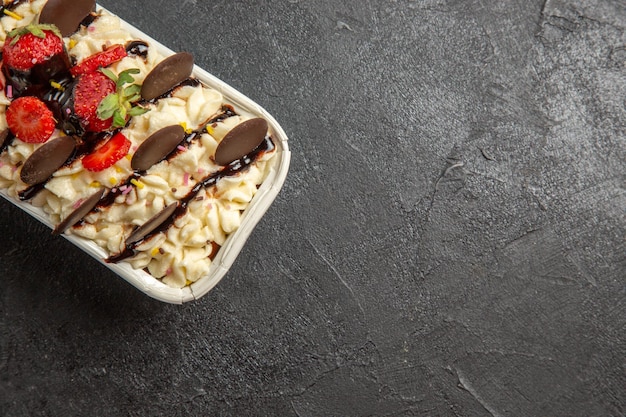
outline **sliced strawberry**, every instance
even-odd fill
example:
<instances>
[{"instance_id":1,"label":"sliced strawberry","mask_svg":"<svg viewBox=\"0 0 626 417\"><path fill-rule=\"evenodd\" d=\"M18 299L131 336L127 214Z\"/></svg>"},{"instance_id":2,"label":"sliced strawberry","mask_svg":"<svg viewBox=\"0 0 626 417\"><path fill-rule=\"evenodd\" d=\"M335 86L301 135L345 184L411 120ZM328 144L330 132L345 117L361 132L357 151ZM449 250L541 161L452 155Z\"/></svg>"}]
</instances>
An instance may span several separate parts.
<instances>
[{"instance_id":1,"label":"sliced strawberry","mask_svg":"<svg viewBox=\"0 0 626 417\"><path fill-rule=\"evenodd\" d=\"M109 118L105 120L100 119L97 112L98 106L103 99L110 94L116 92L116 83L98 70L80 76L74 91L74 112L82 121L87 131L97 132L109 129L112 123L113 119Z\"/></svg>"},{"instance_id":2,"label":"sliced strawberry","mask_svg":"<svg viewBox=\"0 0 626 417\"><path fill-rule=\"evenodd\" d=\"M85 156L82 160L83 167L88 170L94 172L101 171L112 166L126 155L130 149L132 143L123 134L118 132L103 145L91 153Z\"/></svg>"},{"instance_id":3,"label":"sliced strawberry","mask_svg":"<svg viewBox=\"0 0 626 417\"><path fill-rule=\"evenodd\" d=\"M46 106L44 102L33 96L23 96L12 101L6 111L6 118L8 126L15 136L24 142L31 143L43 143L47 141L54 131L56 123L52 111Z\"/></svg>"},{"instance_id":4,"label":"sliced strawberry","mask_svg":"<svg viewBox=\"0 0 626 417\"><path fill-rule=\"evenodd\" d=\"M122 59L128 55L124 46L120 44L115 44L102 51L88 57L81 62L70 69L72 75L76 77L76 76L96 71L100 68L106 67Z\"/></svg>"},{"instance_id":5,"label":"sliced strawberry","mask_svg":"<svg viewBox=\"0 0 626 417\"><path fill-rule=\"evenodd\" d=\"M4 63L7 67L22 71L28 70L38 64L42 64L55 55L65 53L63 41L55 27L48 25L29 25L9 32L2 51Z\"/></svg>"}]
</instances>

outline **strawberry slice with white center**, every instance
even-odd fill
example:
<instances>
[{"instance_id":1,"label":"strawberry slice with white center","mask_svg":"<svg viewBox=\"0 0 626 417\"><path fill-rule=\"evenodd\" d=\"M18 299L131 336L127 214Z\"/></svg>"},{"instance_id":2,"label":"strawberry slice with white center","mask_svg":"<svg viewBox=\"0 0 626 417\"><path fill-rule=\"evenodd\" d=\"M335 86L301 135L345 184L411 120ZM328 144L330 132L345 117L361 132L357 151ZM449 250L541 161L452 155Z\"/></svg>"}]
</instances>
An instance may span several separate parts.
<instances>
[{"instance_id":1,"label":"strawberry slice with white center","mask_svg":"<svg viewBox=\"0 0 626 417\"><path fill-rule=\"evenodd\" d=\"M42 100L32 96L25 96L16 99L10 104L6 111L6 116L7 124L12 133L19 139L27 143L44 143L50 138L55 129L56 122L52 112Z\"/></svg>"}]
</instances>

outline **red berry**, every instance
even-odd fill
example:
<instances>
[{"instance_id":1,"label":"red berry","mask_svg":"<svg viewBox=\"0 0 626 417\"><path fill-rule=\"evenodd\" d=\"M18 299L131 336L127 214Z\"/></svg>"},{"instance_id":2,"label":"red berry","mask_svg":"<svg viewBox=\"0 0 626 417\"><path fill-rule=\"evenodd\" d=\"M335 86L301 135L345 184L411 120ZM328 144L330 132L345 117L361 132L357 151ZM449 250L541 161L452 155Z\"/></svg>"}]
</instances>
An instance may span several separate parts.
<instances>
[{"instance_id":1,"label":"red berry","mask_svg":"<svg viewBox=\"0 0 626 417\"><path fill-rule=\"evenodd\" d=\"M24 142L31 143L43 143L47 141L55 130L56 123L52 111L46 106L44 102L33 96L26 96L15 99L6 110L6 118L8 126L15 136Z\"/></svg>"},{"instance_id":2,"label":"red berry","mask_svg":"<svg viewBox=\"0 0 626 417\"><path fill-rule=\"evenodd\" d=\"M97 132L109 129L112 123L112 118L104 120L100 119L97 114L97 108L101 101L109 94L116 92L116 86L115 82L99 71L95 71L80 76L74 91L74 112L82 121L87 131Z\"/></svg>"},{"instance_id":3,"label":"red berry","mask_svg":"<svg viewBox=\"0 0 626 417\"><path fill-rule=\"evenodd\" d=\"M110 167L126 155L130 149L132 143L123 134L118 132L103 145L91 153L85 156L82 160L83 167L87 170L97 172Z\"/></svg>"},{"instance_id":4,"label":"red berry","mask_svg":"<svg viewBox=\"0 0 626 417\"><path fill-rule=\"evenodd\" d=\"M124 46L120 44L116 44L111 46L104 50L88 57L83 60L82 62L71 68L71 75L76 76L88 73L93 72L103 67L106 67L122 59L128 55Z\"/></svg>"},{"instance_id":5,"label":"red berry","mask_svg":"<svg viewBox=\"0 0 626 417\"><path fill-rule=\"evenodd\" d=\"M24 71L31 69L35 65L43 63L53 56L59 54L64 53L64 44L62 39L51 30L42 30L43 37L37 36L30 32L22 33L16 33L12 36L6 39L2 53L4 64L13 69Z\"/></svg>"}]
</instances>

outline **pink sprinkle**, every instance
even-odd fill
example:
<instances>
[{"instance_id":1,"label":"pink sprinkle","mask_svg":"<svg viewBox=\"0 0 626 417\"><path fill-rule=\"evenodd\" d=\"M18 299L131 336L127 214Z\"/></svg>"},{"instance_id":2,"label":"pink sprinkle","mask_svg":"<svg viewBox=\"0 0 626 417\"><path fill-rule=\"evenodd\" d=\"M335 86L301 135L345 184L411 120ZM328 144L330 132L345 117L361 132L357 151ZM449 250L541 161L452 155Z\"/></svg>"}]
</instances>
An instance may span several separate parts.
<instances>
[{"instance_id":1,"label":"pink sprinkle","mask_svg":"<svg viewBox=\"0 0 626 417\"><path fill-rule=\"evenodd\" d=\"M7 90L6 94L7 98L12 98L13 96L13 90L12 85L7 85Z\"/></svg>"},{"instance_id":2,"label":"pink sprinkle","mask_svg":"<svg viewBox=\"0 0 626 417\"><path fill-rule=\"evenodd\" d=\"M0 168L4 166L4 164L1 160L0 163Z\"/></svg>"},{"instance_id":3,"label":"pink sprinkle","mask_svg":"<svg viewBox=\"0 0 626 417\"><path fill-rule=\"evenodd\" d=\"M180 145L178 145L177 148L179 151L185 151L186 149L184 146Z\"/></svg>"},{"instance_id":4,"label":"pink sprinkle","mask_svg":"<svg viewBox=\"0 0 626 417\"><path fill-rule=\"evenodd\" d=\"M83 200L84 199L80 199L78 200L73 204L73 208L76 209L82 204Z\"/></svg>"},{"instance_id":5,"label":"pink sprinkle","mask_svg":"<svg viewBox=\"0 0 626 417\"><path fill-rule=\"evenodd\" d=\"M212 203L208 203L207 207L209 210L212 209L213 205L212 207Z\"/></svg>"},{"instance_id":6,"label":"pink sprinkle","mask_svg":"<svg viewBox=\"0 0 626 417\"><path fill-rule=\"evenodd\" d=\"M132 191L132 187L127 187L123 190L122 194L125 195L126 195ZM121 190L121 187L120 188Z\"/></svg>"},{"instance_id":7,"label":"pink sprinkle","mask_svg":"<svg viewBox=\"0 0 626 417\"><path fill-rule=\"evenodd\" d=\"M92 25L91 24L88 28L89 33L90 32L93 32L97 29Z\"/></svg>"},{"instance_id":8,"label":"pink sprinkle","mask_svg":"<svg viewBox=\"0 0 626 417\"><path fill-rule=\"evenodd\" d=\"M66 114L69 114L67 115L71 114L71 109L70 108L66 108Z\"/></svg>"},{"instance_id":9,"label":"pink sprinkle","mask_svg":"<svg viewBox=\"0 0 626 417\"><path fill-rule=\"evenodd\" d=\"M200 174L202 174L206 171L202 168L198 168L198 173Z\"/></svg>"},{"instance_id":10,"label":"pink sprinkle","mask_svg":"<svg viewBox=\"0 0 626 417\"><path fill-rule=\"evenodd\" d=\"M183 182L185 186L187 186L189 182L189 174L187 173L185 173L183 178Z\"/></svg>"},{"instance_id":11,"label":"pink sprinkle","mask_svg":"<svg viewBox=\"0 0 626 417\"><path fill-rule=\"evenodd\" d=\"M116 193L117 189L115 187L111 189L112 194L113 193Z\"/></svg>"},{"instance_id":12,"label":"pink sprinkle","mask_svg":"<svg viewBox=\"0 0 626 417\"><path fill-rule=\"evenodd\" d=\"M169 268L167 269L165 274L168 275L170 275L172 272L172 268Z\"/></svg>"}]
</instances>

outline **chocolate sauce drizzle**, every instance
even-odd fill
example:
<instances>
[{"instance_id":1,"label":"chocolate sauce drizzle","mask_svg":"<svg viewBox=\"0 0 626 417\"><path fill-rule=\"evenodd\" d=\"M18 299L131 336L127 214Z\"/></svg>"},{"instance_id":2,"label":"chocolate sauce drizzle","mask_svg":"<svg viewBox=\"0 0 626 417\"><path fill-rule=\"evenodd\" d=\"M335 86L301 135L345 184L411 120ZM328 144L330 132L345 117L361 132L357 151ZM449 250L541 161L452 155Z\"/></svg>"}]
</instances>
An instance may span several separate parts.
<instances>
[{"instance_id":1,"label":"chocolate sauce drizzle","mask_svg":"<svg viewBox=\"0 0 626 417\"><path fill-rule=\"evenodd\" d=\"M9 146L11 146L14 140L15 140L15 136L8 128L0 132L0 154L1 154L7 150Z\"/></svg>"},{"instance_id":2,"label":"chocolate sauce drizzle","mask_svg":"<svg viewBox=\"0 0 626 417\"><path fill-rule=\"evenodd\" d=\"M4 14L4 10L12 11L16 8L22 3L27 3L30 1L28 0L13 0L13 1L7 4L0 5L0 14Z\"/></svg>"},{"instance_id":3,"label":"chocolate sauce drizzle","mask_svg":"<svg viewBox=\"0 0 626 417\"><path fill-rule=\"evenodd\" d=\"M177 219L181 217L187 212L189 204L195 199L201 190L215 186L220 179L236 175L246 170L264 153L271 152L275 146L270 136L266 136L265 140L252 152L224 167L220 170L211 174L195 184L186 196L179 200L178 206L171 216L170 216L156 228L142 239L136 242L130 244L126 244L124 250L118 254L111 256L104 261L111 263L116 263L134 256L136 247L146 240L159 233L167 231L174 223Z\"/></svg>"},{"instance_id":4,"label":"chocolate sauce drizzle","mask_svg":"<svg viewBox=\"0 0 626 417\"><path fill-rule=\"evenodd\" d=\"M135 41L130 41L126 44L125 48L128 55L135 57L139 57L145 60L147 59L149 47L147 43L141 40L133 40Z\"/></svg>"}]
</instances>

